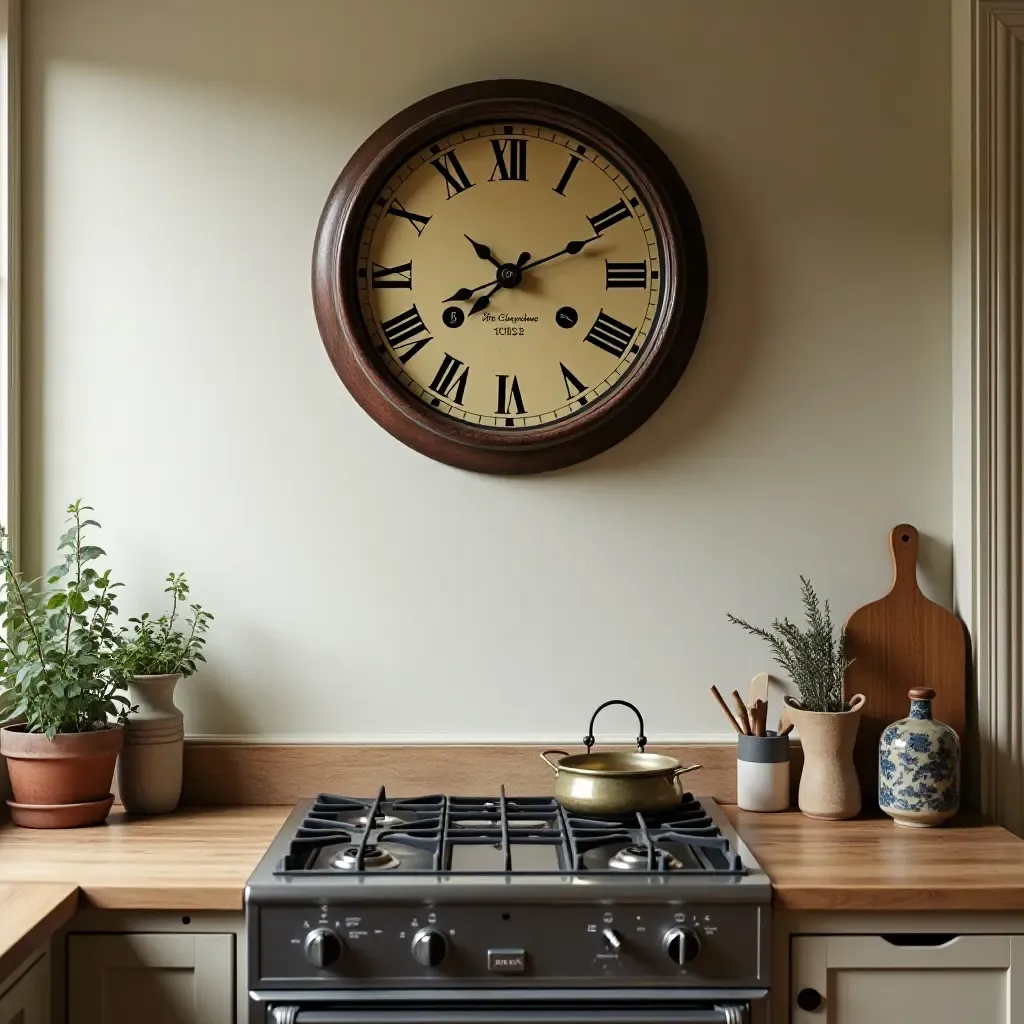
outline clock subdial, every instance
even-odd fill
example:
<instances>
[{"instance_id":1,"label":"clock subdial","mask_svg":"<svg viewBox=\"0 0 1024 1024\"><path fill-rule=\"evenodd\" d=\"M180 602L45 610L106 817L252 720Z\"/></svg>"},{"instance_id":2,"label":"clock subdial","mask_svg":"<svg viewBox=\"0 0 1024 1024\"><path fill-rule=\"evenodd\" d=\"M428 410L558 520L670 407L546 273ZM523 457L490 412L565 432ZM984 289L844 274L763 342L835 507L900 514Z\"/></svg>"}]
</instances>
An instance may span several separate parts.
<instances>
[{"instance_id":1,"label":"clock subdial","mask_svg":"<svg viewBox=\"0 0 1024 1024\"><path fill-rule=\"evenodd\" d=\"M401 386L438 413L486 428L515 429L554 423L598 401L629 376L654 325L662 292L660 243L642 198L625 174L585 142L539 125L502 123L476 126L440 139L406 161L382 190L363 228L357 268L361 312L380 358Z\"/></svg>"}]
</instances>

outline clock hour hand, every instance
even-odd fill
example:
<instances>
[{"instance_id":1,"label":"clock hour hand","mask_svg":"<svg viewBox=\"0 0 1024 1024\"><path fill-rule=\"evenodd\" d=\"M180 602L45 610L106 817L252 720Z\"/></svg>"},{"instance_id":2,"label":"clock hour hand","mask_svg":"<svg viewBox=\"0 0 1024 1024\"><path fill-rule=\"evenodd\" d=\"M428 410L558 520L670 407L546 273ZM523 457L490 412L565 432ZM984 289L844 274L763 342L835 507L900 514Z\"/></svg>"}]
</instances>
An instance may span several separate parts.
<instances>
[{"instance_id":1,"label":"clock hour hand","mask_svg":"<svg viewBox=\"0 0 1024 1024\"><path fill-rule=\"evenodd\" d=\"M464 235L472 245L478 257L493 264L496 267L500 267L502 264L497 258L493 256L489 247L472 239L468 235Z\"/></svg>"},{"instance_id":2,"label":"clock hour hand","mask_svg":"<svg viewBox=\"0 0 1024 1024\"><path fill-rule=\"evenodd\" d=\"M598 235L594 235L590 239L571 241L561 250L550 255L527 264L520 268L524 271L532 269L540 265L563 255L574 255L578 253L587 245L591 242L597 240Z\"/></svg>"},{"instance_id":3,"label":"clock hour hand","mask_svg":"<svg viewBox=\"0 0 1024 1024\"><path fill-rule=\"evenodd\" d=\"M442 301L446 302L459 301L465 301L471 298L477 292L489 287L494 287L495 281L489 281L474 288L461 288L452 295Z\"/></svg>"},{"instance_id":4,"label":"clock hour hand","mask_svg":"<svg viewBox=\"0 0 1024 1024\"><path fill-rule=\"evenodd\" d=\"M484 309L489 305L491 297L502 286L496 283L492 285L491 290L477 298L470 310L468 315L471 316Z\"/></svg>"}]
</instances>

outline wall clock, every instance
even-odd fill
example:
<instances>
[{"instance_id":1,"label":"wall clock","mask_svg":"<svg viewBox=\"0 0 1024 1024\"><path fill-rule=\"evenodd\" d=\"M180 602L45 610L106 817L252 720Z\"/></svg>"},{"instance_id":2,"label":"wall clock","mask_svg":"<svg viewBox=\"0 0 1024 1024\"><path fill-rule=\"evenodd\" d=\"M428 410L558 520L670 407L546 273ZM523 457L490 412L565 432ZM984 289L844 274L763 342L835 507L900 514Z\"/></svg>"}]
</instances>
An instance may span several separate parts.
<instances>
[{"instance_id":1,"label":"wall clock","mask_svg":"<svg viewBox=\"0 0 1024 1024\"><path fill-rule=\"evenodd\" d=\"M707 259L699 218L689 192L669 159L639 127L612 108L572 90L541 82L498 80L459 86L426 98L391 118L357 150L338 178L322 212L313 254L313 299L321 338L340 378L362 407L391 434L422 454L462 468L499 474L553 470L588 458L623 440L658 408L686 368L699 334L706 304Z\"/></svg>"}]
</instances>

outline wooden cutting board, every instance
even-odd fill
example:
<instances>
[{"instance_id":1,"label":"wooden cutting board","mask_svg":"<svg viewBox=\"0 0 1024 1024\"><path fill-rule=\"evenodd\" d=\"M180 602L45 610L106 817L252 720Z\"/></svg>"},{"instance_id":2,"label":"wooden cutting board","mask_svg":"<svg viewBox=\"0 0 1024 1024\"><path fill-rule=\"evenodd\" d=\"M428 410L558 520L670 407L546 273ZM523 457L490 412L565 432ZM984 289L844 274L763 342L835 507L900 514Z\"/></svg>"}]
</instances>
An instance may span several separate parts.
<instances>
[{"instance_id":1,"label":"wooden cutting board","mask_svg":"<svg viewBox=\"0 0 1024 1024\"><path fill-rule=\"evenodd\" d=\"M853 612L847 623L847 657L855 659L845 675L845 696L864 693L866 702L858 733L855 756L865 807L877 806L877 753L880 734L887 724L909 715L908 690L913 687L929 687L937 691L933 706L934 717L952 726L963 740L966 712L966 652L964 626L955 615L923 596L917 581L918 530L903 523L892 530L889 538L895 579L887 595Z\"/></svg>"}]
</instances>

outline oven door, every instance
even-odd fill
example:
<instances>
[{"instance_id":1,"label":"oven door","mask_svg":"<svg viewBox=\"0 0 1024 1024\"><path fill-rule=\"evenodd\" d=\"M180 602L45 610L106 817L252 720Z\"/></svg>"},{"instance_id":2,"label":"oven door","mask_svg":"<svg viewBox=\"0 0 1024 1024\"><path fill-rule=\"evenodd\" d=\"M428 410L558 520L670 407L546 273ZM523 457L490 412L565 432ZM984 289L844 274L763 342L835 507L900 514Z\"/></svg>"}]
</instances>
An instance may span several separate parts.
<instances>
[{"instance_id":1,"label":"oven door","mask_svg":"<svg viewBox=\"0 0 1024 1024\"><path fill-rule=\"evenodd\" d=\"M383 996L379 1002L364 1000L358 1003L331 998L331 993L296 993L292 1000L283 992L267 993L265 999L251 992L251 1024L769 1024L767 991L761 990L689 991L675 999L666 999L664 994L640 990L629 993L628 999L600 998L598 991L581 1000L579 992L551 993L538 1000L541 993L511 993L503 998L477 992L465 992L465 997L439 1001L434 993L424 993L422 1001L407 993L399 1000Z\"/></svg>"}]
</instances>

